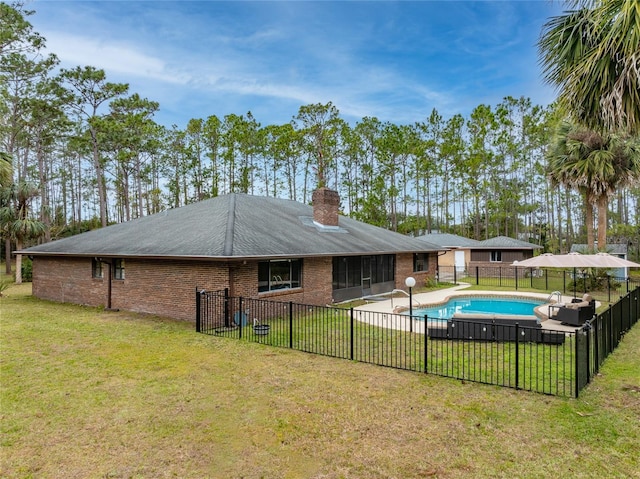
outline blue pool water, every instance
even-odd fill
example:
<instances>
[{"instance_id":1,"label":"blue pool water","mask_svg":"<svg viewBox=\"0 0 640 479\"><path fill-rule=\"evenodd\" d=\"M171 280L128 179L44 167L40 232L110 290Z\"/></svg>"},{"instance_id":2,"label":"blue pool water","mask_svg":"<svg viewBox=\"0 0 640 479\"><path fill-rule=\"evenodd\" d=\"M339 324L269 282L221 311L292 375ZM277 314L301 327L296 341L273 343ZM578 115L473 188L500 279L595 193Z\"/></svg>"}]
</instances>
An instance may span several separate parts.
<instances>
[{"instance_id":1,"label":"blue pool water","mask_svg":"<svg viewBox=\"0 0 640 479\"><path fill-rule=\"evenodd\" d=\"M458 297L450 299L447 303L428 308L413 308L413 316L422 316L426 315L430 319L450 319L456 313L502 314L528 316L535 316L534 308L544 303L540 300L520 298L488 297Z\"/></svg>"}]
</instances>

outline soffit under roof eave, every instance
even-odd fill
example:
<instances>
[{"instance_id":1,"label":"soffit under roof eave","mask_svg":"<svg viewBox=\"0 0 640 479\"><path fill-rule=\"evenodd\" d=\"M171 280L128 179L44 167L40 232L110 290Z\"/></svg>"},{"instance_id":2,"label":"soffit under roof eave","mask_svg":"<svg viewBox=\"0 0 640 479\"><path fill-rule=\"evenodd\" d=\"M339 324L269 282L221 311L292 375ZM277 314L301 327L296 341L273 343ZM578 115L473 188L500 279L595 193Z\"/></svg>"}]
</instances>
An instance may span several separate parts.
<instances>
[{"instance_id":1,"label":"soffit under roof eave","mask_svg":"<svg viewBox=\"0 0 640 479\"><path fill-rule=\"evenodd\" d=\"M540 246L533 246L529 248L530 247L522 246L483 246L479 248L477 247L473 247L469 249L474 250L488 250L486 249L495 250L508 250L506 249L513 250L533 250L537 248L540 248Z\"/></svg>"},{"instance_id":2,"label":"soffit under roof eave","mask_svg":"<svg viewBox=\"0 0 640 479\"><path fill-rule=\"evenodd\" d=\"M200 261L204 260L217 261L235 261L269 259L306 258L344 256L355 256L389 254L426 253L436 253L443 250L414 250L378 251L356 252L335 252L316 254L283 254L261 255L233 256L184 255L142 255L138 254L86 253L48 252L34 252L21 250L13 253L24 255L22 256L37 257L95 258L108 259L142 259L175 260Z\"/></svg>"}]
</instances>

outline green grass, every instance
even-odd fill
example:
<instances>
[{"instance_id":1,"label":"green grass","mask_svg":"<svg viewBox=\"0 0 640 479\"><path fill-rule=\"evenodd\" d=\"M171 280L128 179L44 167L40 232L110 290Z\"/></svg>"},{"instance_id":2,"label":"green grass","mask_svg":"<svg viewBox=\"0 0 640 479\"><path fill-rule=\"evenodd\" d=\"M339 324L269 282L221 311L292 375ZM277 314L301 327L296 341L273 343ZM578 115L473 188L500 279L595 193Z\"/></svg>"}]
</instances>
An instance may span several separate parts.
<instances>
[{"instance_id":1,"label":"green grass","mask_svg":"<svg viewBox=\"0 0 640 479\"><path fill-rule=\"evenodd\" d=\"M516 347L515 342L452 341L428 338L426 343L422 333L380 327L357 320L360 312L356 310L352 328L349 311L341 309L315 308L294 314L295 319L273 317L268 320L270 330L267 336L254 335L250 327L241 329L217 328L202 330L210 334L218 335L307 352L419 372L429 372L443 376L517 388L570 397L574 395L576 386L574 334L567 335L564 344L550 344L522 342ZM407 319L399 315L385 315L391 324ZM382 315L370 316L373 321ZM364 313L362 319L366 320L368 314Z\"/></svg>"},{"instance_id":2,"label":"green grass","mask_svg":"<svg viewBox=\"0 0 640 479\"><path fill-rule=\"evenodd\" d=\"M29 285L11 286L0 300L1 446L0 478L333 478L592 477L640 477L640 354L640 327L630 331L579 399L567 399L398 370L195 333L192 324L152 316L51 303L31 297Z\"/></svg>"}]
</instances>

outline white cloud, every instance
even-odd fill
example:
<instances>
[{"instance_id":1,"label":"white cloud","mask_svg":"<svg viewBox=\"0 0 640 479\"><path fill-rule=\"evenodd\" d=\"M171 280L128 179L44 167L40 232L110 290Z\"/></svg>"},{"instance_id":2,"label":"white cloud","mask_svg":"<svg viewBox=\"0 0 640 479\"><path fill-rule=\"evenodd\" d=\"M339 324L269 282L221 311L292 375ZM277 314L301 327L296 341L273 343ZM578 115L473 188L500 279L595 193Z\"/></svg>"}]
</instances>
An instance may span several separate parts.
<instances>
[{"instance_id":1,"label":"white cloud","mask_svg":"<svg viewBox=\"0 0 640 479\"><path fill-rule=\"evenodd\" d=\"M344 116L355 120L374 115L383 121L410 123L424 119L434 107L445 117L466 112L485 98L538 94L535 60L527 58L527 37L531 35L531 14L538 6L521 9L511 5L458 2L444 8L438 3L382 3L374 10L361 3L346 2L334 5L313 2L303 7L296 2L255 3L213 2L126 2L55 2L36 1L44 29L37 28L47 39L48 50L63 60L64 67L89 65L105 70L108 80L130 83L130 91L160 102L161 109L182 118L260 110L267 116L258 120L268 124L272 113L290 108L293 116L301 104L333 102ZM288 116L279 112L278 119Z\"/></svg>"},{"instance_id":2,"label":"white cloud","mask_svg":"<svg viewBox=\"0 0 640 479\"><path fill-rule=\"evenodd\" d=\"M84 37L50 30L47 34L47 47L49 51L55 53L64 64L76 66L91 66L111 72L138 77L143 77L175 84L185 84L190 78L186 75L169 71L166 64L163 60L145 54L123 43L119 43L98 41L93 38Z\"/></svg>"}]
</instances>

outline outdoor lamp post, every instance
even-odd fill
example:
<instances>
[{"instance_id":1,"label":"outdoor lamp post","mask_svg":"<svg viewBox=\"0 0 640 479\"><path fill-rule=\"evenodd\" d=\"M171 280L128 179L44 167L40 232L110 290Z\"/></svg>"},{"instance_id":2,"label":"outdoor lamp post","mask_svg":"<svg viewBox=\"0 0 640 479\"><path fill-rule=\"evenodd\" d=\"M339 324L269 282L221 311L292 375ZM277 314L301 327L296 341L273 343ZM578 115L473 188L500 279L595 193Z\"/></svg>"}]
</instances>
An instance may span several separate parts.
<instances>
[{"instance_id":1,"label":"outdoor lamp post","mask_svg":"<svg viewBox=\"0 0 640 479\"><path fill-rule=\"evenodd\" d=\"M416 285L416 281L415 278L411 277L407 277L405 280L405 284L409 289L409 308L410 318L409 322L410 328L410 332L412 332L412 318L413 314L412 307L412 288Z\"/></svg>"}]
</instances>

